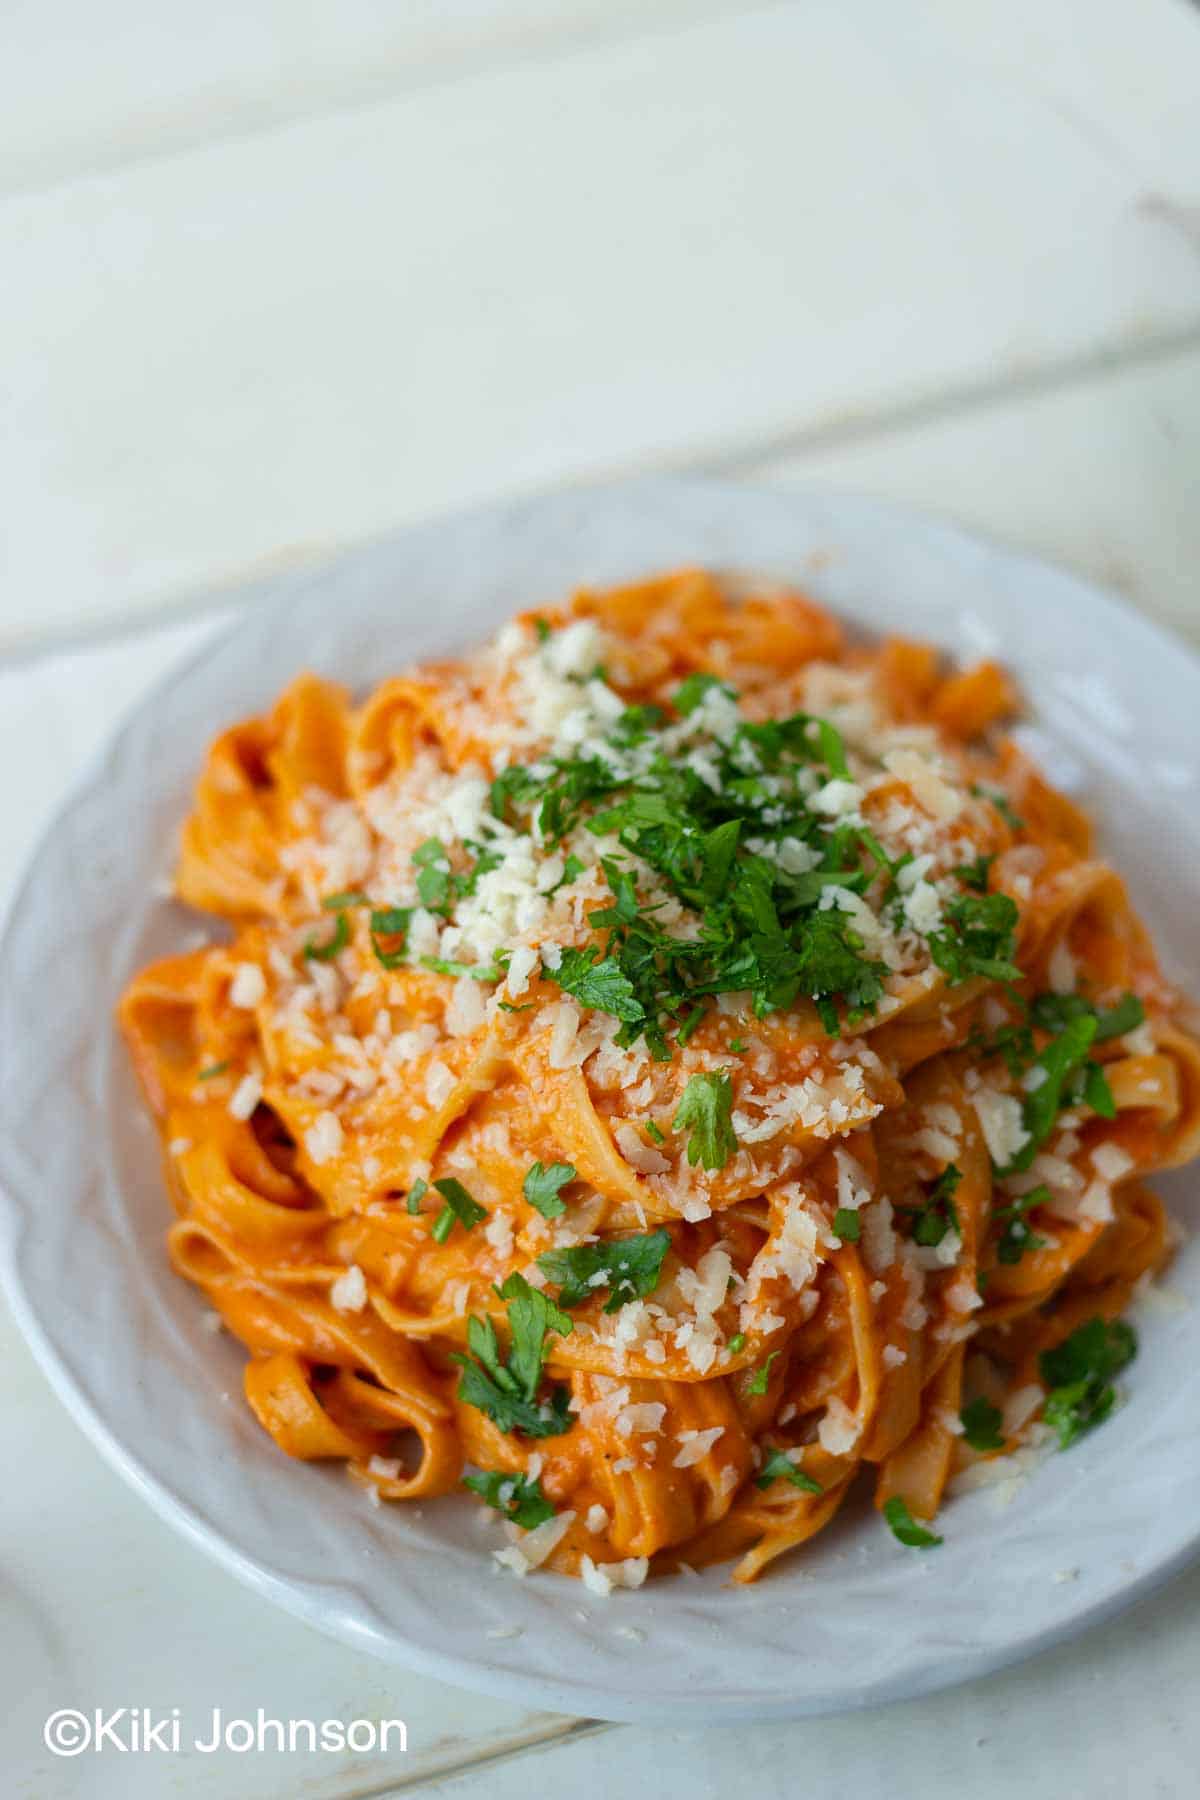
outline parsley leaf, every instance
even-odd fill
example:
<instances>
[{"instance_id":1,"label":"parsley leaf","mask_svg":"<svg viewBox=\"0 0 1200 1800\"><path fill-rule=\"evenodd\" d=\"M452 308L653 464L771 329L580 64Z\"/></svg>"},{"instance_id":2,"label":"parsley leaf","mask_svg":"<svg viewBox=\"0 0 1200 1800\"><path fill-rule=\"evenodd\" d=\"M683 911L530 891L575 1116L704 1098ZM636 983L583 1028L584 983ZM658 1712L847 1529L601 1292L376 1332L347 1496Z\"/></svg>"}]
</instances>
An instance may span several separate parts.
<instances>
[{"instance_id":1,"label":"parsley leaf","mask_svg":"<svg viewBox=\"0 0 1200 1800\"><path fill-rule=\"evenodd\" d=\"M1080 1015L1070 1021L1058 1035L1038 1055L1033 1066L1043 1070L1043 1077L1039 1085L1026 1095L1023 1106L1023 1122L1030 1139L1008 1165L1005 1173L1019 1172L1028 1169L1039 1149L1052 1132L1057 1115L1066 1098L1068 1081L1083 1070L1097 1030L1095 1015Z\"/></svg>"},{"instance_id":2,"label":"parsley leaf","mask_svg":"<svg viewBox=\"0 0 1200 1800\"><path fill-rule=\"evenodd\" d=\"M542 974L585 1006L609 1013L625 1021L640 1022L645 1018L645 1010L635 993L633 986L618 962L609 957L597 962L599 950L593 945L585 949L569 948L563 950L558 968L552 969L542 963Z\"/></svg>"},{"instance_id":3,"label":"parsley leaf","mask_svg":"<svg viewBox=\"0 0 1200 1800\"><path fill-rule=\"evenodd\" d=\"M708 1171L722 1169L737 1149L737 1141L731 1121L732 1105L732 1083L727 1070L696 1073L688 1080L672 1123L672 1131L688 1130L687 1161L693 1166L699 1163Z\"/></svg>"},{"instance_id":4,"label":"parsley leaf","mask_svg":"<svg viewBox=\"0 0 1200 1800\"><path fill-rule=\"evenodd\" d=\"M1050 1203L1052 1198L1049 1188L1042 1183L1028 1192L1014 1199L1007 1206L997 1209L992 1216L994 1222L1005 1226L996 1246L997 1261L1008 1266L1018 1264L1025 1252L1045 1248L1047 1240L1036 1235L1029 1226L1025 1215L1036 1206Z\"/></svg>"},{"instance_id":5,"label":"parsley leaf","mask_svg":"<svg viewBox=\"0 0 1200 1800\"><path fill-rule=\"evenodd\" d=\"M781 1353L777 1350L769 1353L764 1363L755 1371L747 1384L746 1391L748 1395L761 1396L766 1395L770 1374L771 1365Z\"/></svg>"},{"instance_id":6,"label":"parsley leaf","mask_svg":"<svg viewBox=\"0 0 1200 1800\"><path fill-rule=\"evenodd\" d=\"M226 1072L231 1066L230 1059L225 1059L209 1065L198 1071L196 1078L199 1082L213 1079Z\"/></svg>"},{"instance_id":7,"label":"parsley leaf","mask_svg":"<svg viewBox=\"0 0 1200 1800\"><path fill-rule=\"evenodd\" d=\"M990 869L996 859L994 854L988 855L980 853L969 862L957 866L951 872L964 885L981 894L988 893Z\"/></svg>"},{"instance_id":8,"label":"parsley leaf","mask_svg":"<svg viewBox=\"0 0 1200 1800\"><path fill-rule=\"evenodd\" d=\"M966 1442L974 1449L980 1452L988 1452L1002 1449L1006 1443L1002 1428L1002 1415L1000 1409L981 1395L962 1408L960 1417Z\"/></svg>"},{"instance_id":9,"label":"parsley leaf","mask_svg":"<svg viewBox=\"0 0 1200 1800\"><path fill-rule=\"evenodd\" d=\"M833 1221L833 1231L842 1242L855 1244L860 1241L861 1223L857 1209L847 1208L837 1208Z\"/></svg>"},{"instance_id":10,"label":"parsley leaf","mask_svg":"<svg viewBox=\"0 0 1200 1800\"><path fill-rule=\"evenodd\" d=\"M1037 996L1031 1006L1031 1017L1036 1024L1049 1031L1058 1032L1068 1023L1081 1017L1095 1017L1097 1029L1092 1043L1101 1043L1123 1035L1139 1026L1145 1019L1144 1007L1137 996L1129 992L1114 1007L1101 1011L1077 992L1063 995L1048 993Z\"/></svg>"},{"instance_id":11,"label":"parsley leaf","mask_svg":"<svg viewBox=\"0 0 1200 1800\"><path fill-rule=\"evenodd\" d=\"M514 1474L495 1471L487 1471L474 1475L468 1475L463 1478L464 1485L482 1497L487 1504L524 1529L530 1530L554 1516L555 1508L542 1491L540 1477L531 1478L524 1474Z\"/></svg>"},{"instance_id":12,"label":"parsley leaf","mask_svg":"<svg viewBox=\"0 0 1200 1800\"><path fill-rule=\"evenodd\" d=\"M463 1185L456 1178L442 1178L432 1184L442 1196L445 1203L438 1215L432 1228L432 1235L438 1243L446 1243L456 1221L468 1231L487 1217L486 1209L478 1204Z\"/></svg>"},{"instance_id":13,"label":"parsley leaf","mask_svg":"<svg viewBox=\"0 0 1200 1800\"><path fill-rule=\"evenodd\" d=\"M966 895L950 902L945 909L946 925L928 938L931 957L954 985L977 976L1000 982L1014 982L1021 980L1021 971L1013 961L1019 913L1015 902L1004 893L989 893L979 896Z\"/></svg>"},{"instance_id":14,"label":"parsley leaf","mask_svg":"<svg viewBox=\"0 0 1200 1800\"><path fill-rule=\"evenodd\" d=\"M693 672L686 677L673 697L673 704L677 712L684 717L690 716L712 689L720 689L733 700L737 698L736 691L713 675L701 672Z\"/></svg>"},{"instance_id":15,"label":"parsley leaf","mask_svg":"<svg viewBox=\"0 0 1200 1800\"><path fill-rule=\"evenodd\" d=\"M472 1315L468 1322L468 1355L453 1351L450 1358L462 1367L458 1397L482 1411L505 1433L516 1431L533 1438L563 1434L575 1423L569 1409L567 1388L555 1387L547 1400L539 1404L535 1398L545 1362L545 1337L550 1330L564 1337L572 1331L571 1319L515 1271L496 1292L506 1301L511 1344L507 1365L502 1359L495 1329L490 1319Z\"/></svg>"},{"instance_id":16,"label":"parsley leaf","mask_svg":"<svg viewBox=\"0 0 1200 1800\"><path fill-rule=\"evenodd\" d=\"M960 1224L953 1197L962 1179L961 1171L952 1163L946 1167L930 1192L924 1206L913 1212L912 1234L914 1242L925 1247L936 1247L951 1229L961 1236Z\"/></svg>"},{"instance_id":17,"label":"parsley leaf","mask_svg":"<svg viewBox=\"0 0 1200 1800\"><path fill-rule=\"evenodd\" d=\"M422 905L432 911L444 910L451 893L452 880L448 853L443 843L435 838L428 838L412 852L412 862L418 867L417 888Z\"/></svg>"},{"instance_id":18,"label":"parsley leaf","mask_svg":"<svg viewBox=\"0 0 1200 1800\"><path fill-rule=\"evenodd\" d=\"M306 941L303 948L303 956L307 959L327 962L337 956L349 943L349 925L345 910L338 910L334 930L329 939L322 943L311 938Z\"/></svg>"},{"instance_id":19,"label":"parsley leaf","mask_svg":"<svg viewBox=\"0 0 1200 1800\"><path fill-rule=\"evenodd\" d=\"M503 979L504 971L498 964L482 967L468 965L456 960L424 955L419 958L421 966L439 974L460 978L464 976L486 983L494 983Z\"/></svg>"},{"instance_id":20,"label":"parsley leaf","mask_svg":"<svg viewBox=\"0 0 1200 1800\"><path fill-rule=\"evenodd\" d=\"M776 1480L783 1478L803 1493L819 1495L824 1491L820 1485L793 1462L787 1452L773 1447L755 1480L755 1486L761 1490L768 1489Z\"/></svg>"},{"instance_id":21,"label":"parsley leaf","mask_svg":"<svg viewBox=\"0 0 1200 1800\"><path fill-rule=\"evenodd\" d=\"M377 959L384 968L391 969L398 967L406 960L406 948L405 939L414 908L374 908L370 914L369 924L372 948ZM393 940L393 948L387 949L381 944L380 939Z\"/></svg>"},{"instance_id":22,"label":"parsley leaf","mask_svg":"<svg viewBox=\"0 0 1200 1800\"><path fill-rule=\"evenodd\" d=\"M1039 1360L1040 1373L1049 1390L1043 1410L1044 1421L1058 1433L1060 1448L1066 1449L1109 1416L1117 1397L1111 1378L1122 1371L1135 1357L1138 1343L1131 1327L1123 1321L1108 1323L1099 1315L1078 1328L1060 1344L1042 1353Z\"/></svg>"},{"instance_id":23,"label":"parsley leaf","mask_svg":"<svg viewBox=\"0 0 1200 1800\"><path fill-rule=\"evenodd\" d=\"M632 1299L643 1298L657 1287L664 1259L671 1243L670 1233L663 1228L652 1233L548 1251L537 1258L539 1268L560 1287L559 1300L563 1307L579 1306L603 1286L611 1290L603 1312L611 1315Z\"/></svg>"},{"instance_id":24,"label":"parsley leaf","mask_svg":"<svg viewBox=\"0 0 1200 1800\"><path fill-rule=\"evenodd\" d=\"M533 1164L524 1178L523 1191L526 1200L544 1217L548 1219L560 1216L566 1212L565 1202L560 1198L560 1190L577 1177L576 1167L569 1163L554 1163L546 1167L538 1160Z\"/></svg>"},{"instance_id":25,"label":"parsley leaf","mask_svg":"<svg viewBox=\"0 0 1200 1800\"><path fill-rule=\"evenodd\" d=\"M987 799L1014 832L1023 831L1025 823L1016 813L1006 795L999 789L975 782L970 790L973 795Z\"/></svg>"},{"instance_id":26,"label":"parsley leaf","mask_svg":"<svg viewBox=\"0 0 1200 1800\"><path fill-rule=\"evenodd\" d=\"M411 1187L406 1200L406 1210L409 1215L416 1216L421 1213L421 1203L428 1190L428 1184L423 1178L418 1177Z\"/></svg>"},{"instance_id":27,"label":"parsley leaf","mask_svg":"<svg viewBox=\"0 0 1200 1800\"><path fill-rule=\"evenodd\" d=\"M893 1495L883 1506L883 1516L897 1540L905 1546L922 1549L941 1545L944 1540L915 1521L904 1499L898 1495Z\"/></svg>"}]
</instances>

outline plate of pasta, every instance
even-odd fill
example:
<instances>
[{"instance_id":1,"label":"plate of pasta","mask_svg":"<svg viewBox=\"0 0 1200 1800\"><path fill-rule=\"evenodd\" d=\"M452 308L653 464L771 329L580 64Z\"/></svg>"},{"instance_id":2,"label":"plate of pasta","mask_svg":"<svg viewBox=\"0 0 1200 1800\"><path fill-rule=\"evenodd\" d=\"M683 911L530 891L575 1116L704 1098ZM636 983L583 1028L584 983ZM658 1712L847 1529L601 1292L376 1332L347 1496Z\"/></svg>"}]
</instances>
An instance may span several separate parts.
<instances>
[{"instance_id":1,"label":"plate of pasta","mask_svg":"<svg viewBox=\"0 0 1200 1800\"><path fill-rule=\"evenodd\" d=\"M326 1631L432 1674L563 1711L666 1721L801 1715L916 1694L1001 1665L1107 1614L1192 1553L1196 1523L1175 1501L1200 1474L1186 1370L1200 1351L1188 1227L1200 1130L1196 936L1199 667L1178 645L1070 575L864 500L668 479L558 494L419 528L286 583L142 704L46 836L12 912L0 958L3 1070L6 1273L17 1314L67 1404L153 1505L236 1573Z\"/></svg>"}]
</instances>

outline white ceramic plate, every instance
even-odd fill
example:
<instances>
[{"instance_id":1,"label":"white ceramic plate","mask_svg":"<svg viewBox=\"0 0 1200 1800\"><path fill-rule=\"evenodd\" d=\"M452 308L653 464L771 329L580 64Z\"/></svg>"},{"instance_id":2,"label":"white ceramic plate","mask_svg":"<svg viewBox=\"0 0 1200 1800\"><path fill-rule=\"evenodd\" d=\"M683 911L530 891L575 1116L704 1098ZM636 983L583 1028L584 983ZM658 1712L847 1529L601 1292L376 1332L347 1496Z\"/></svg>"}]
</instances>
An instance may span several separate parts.
<instances>
[{"instance_id":1,"label":"white ceramic plate","mask_svg":"<svg viewBox=\"0 0 1200 1800\"><path fill-rule=\"evenodd\" d=\"M204 747L218 727L263 707L303 665L363 688L407 660L467 644L519 606L549 602L581 582L612 582L688 561L799 582L858 625L931 639L962 656L997 649L1025 684L1051 773L1081 790L1180 979L1200 993L1200 942L1195 927L1200 846L1200 666L1177 644L1077 579L926 520L856 499L673 480L572 491L438 522L357 552L319 573L290 581L143 702L47 834L15 903L0 954L0 1120L7 1280L17 1315L66 1404L112 1462L163 1516L249 1584L334 1636L438 1677L556 1710L672 1724L812 1714L916 1695L1003 1665L1102 1618L1177 1568L1196 1546L1200 1451L1189 1373L1200 1364L1200 1308L1146 1318L1126 1405L1096 1434L1038 1471L1003 1513L986 1492L950 1502L940 1520L945 1546L924 1554L903 1550L861 1505L753 1589L733 1589L719 1570L596 1601L576 1584L544 1573L519 1582L489 1566L498 1531L459 1499L372 1511L340 1470L290 1463L259 1430L240 1398L241 1349L202 1327L203 1301L170 1272L162 1243L168 1212L156 1148L111 1024L112 1005L132 970L194 935L197 919L158 894ZM1200 1248L1185 1248L1171 1277L1175 1288L1200 1292ZM1200 1182L1178 1175L1162 1185L1185 1220Z\"/></svg>"}]
</instances>

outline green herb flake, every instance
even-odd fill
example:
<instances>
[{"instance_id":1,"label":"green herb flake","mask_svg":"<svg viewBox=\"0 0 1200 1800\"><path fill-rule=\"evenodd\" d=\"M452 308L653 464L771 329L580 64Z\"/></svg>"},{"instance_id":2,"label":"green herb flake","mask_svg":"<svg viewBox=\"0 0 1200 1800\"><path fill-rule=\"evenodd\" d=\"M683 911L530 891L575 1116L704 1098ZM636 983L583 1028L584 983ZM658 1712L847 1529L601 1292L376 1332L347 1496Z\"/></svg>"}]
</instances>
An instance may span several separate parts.
<instances>
[{"instance_id":1,"label":"green herb flake","mask_svg":"<svg viewBox=\"0 0 1200 1800\"><path fill-rule=\"evenodd\" d=\"M898 1495L894 1495L885 1504L882 1510L884 1519L899 1542L907 1547L922 1549L939 1546L944 1540L921 1525L914 1519L904 1499Z\"/></svg>"},{"instance_id":2,"label":"green herb flake","mask_svg":"<svg viewBox=\"0 0 1200 1800\"><path fill-rule=\"evenodd\" d=\"M199 1071L196 1077L197 1081L205 1081L213 1079L224 1073L231 1067L230 1059L225 1059L209 1065Z\"/></svg>"},{"instance_id":3,"label":"green herb flake","mask_svg":"<svg viewBox=\"0 0 1200 1800\"><path fill-rule=\"evenodd\" d=\"M303 948L303 958L325 962L331 961L348 945L350 936L348 920L344 909L337 912L334 929L329 939L322 943L311 938L306 941Z\"/></svg>"},{"instance_id":4,"label":"green herb flake","mask_svg":"<svg viewBox=\"0 0 1200 1800\"><path fill-rule=\"evenodd\" d=\"M1023 974L1013 960L1019 912L1014 900L1001 892L964 896L950 902L945 909L945 925L927 939L933 961L948 977L953 986L977 976L999 982L1017 982Z\"/></svg>"},{"instance_id":5,"label":"green herb flake","mask_svg":"<svg viewBox=\"0 0 1200 1800\"><path fill-rule=\"evenodd\" d=\"M781 1353L777 1350L769 1353L765 1361L759 1368L755 1370L746 1387L747 1395L764 1396L767 1391L770 1375L771 1366Z\"/></svg>"},{"instance_id":6,"label":"green herb flake","mask_svg":"<svg viewBox=\"0 0 1200 1800\"><path fill-rule=\"evenodd\" d=\"M1025 829L1025 822L1016 813L1006 795L1000 789L977 783L972 785L970 791L974 796L988 800L1013 831L1017 833Z\"/></svg>"},{"instance_id":7,"label":"green herb flake","mask_svg":"<svg viewBox=\"0 0 1200 1800\"><path fill-rule=\"evenodd\" d=\"M507 1319L510 1347L507 1362L503 1359L494 1325L489 1318L473 1316L468 1321L468 1353L453 1352L451 1358L463 1368L457 1395L465 1402L484 1412L502 1432L518 1432L531 1438L565 1434L574 1422L566 1387L556 1386L542 1403L536 1398L546 1359L545 1340L550 1331L564 1337L571 1333L572 1321L542 1293L534 1288L516 1271L495 1291L507 1304Z\"/></svg>"},{"instance_id":8,"label":"green herb flake","mask_svg":"<svg viewBox=\"0 0 1200 1800\"><path fill-rule=\"evenodd\" d=\"M721 689L730 699L737 700L736 691L717 677L703 672L693 672L686 677L673 697L672 703L681 717L690 716L702 702L708 693L714 689Z\"/></svg>"},{"instance_id":9,"label":"green herb flake","mask_svg":"<svg viewBox=\"0 0 1200 1800\"><path fill-rule=\"evenodd\" d=\"M600 960L598 948L593 945L585 949L569 948L562 951L559 966L553 969L542 963L542 974L587 1007L609 1013L624 1021L639 1022L645 1018L645 1009L637 998L632 984L617 961L607 957Z\"/></svg>"},{"instance_id":10,"label":"green herb flake","mask_svg":"<svg viewBox=\"0 0 1200 1800\"><path fill-rule=\"evenodd\" d=\"M1110 1415L1117 1396L1111 1379L1122 1371L1135 1357L1138 1344L1133 1329L1124 1321L1107 1322L1098 1316L1079 1327L1060 1344L1042 1353L1039 1359L1040 1374L1049 1391L1043 1410L1043 1420L1058 1433L1060 1448L1066 1449Z\"/></svg>"},{"instance_id":11,"label":"green herb flake","mask_svg":"<svg viewBox=\"0 0 1200 1800\"><path fill-rule=\"evenodd\" d=\"M560 1195L561 1189L577 1178L576 1167L569 1163L556 1163L546 1166L538 1161L533 1164L524 1178L523 1187L524 1198L545 1218L551 1219L565 1214L566 1206Z\"/></svg>"},{"instance_id":12,"label":"green herb flake","mask_svg":"<svg viewBox=\"0 0 1200 1800\"><path fill-rule=\"evenodd\" d=\"M609 1288L609 1297L603 1310L610 1315L630 1301L644 1297L656 1289L671 1238L666 1228L654 1232L568 1248L557 1248L540 1255L537 1260L540 1270L560 1288L559 1299L563 1307L574 1307L594 1296L599 1288Z\"/></svg>"},{"instance_id":13,"label":"green herb flake","mask_svg":"<svg viewBox=\"0 0 1200 1800\"><path fill-rule=\"evenodd\" d=\"M755 1486L761 1490L766 1490L777 1480L784 1479L800 1491L808 1494L819 1495L823 1493L821 1486L795 1463L787 1452L778 1448L772 1448L755 1480Z\"/></svg>"},{"instance_id":14,"label":"green herb flake","mask_svg":"<svg viewBox=\"0 0 1200 1800\"><path fill-rule=\"evenodd\" d=\"M962 1408L960 1415L965 1440L970 1447L982 1453L1001 1450L1006 1442L1002 1429L1002 1415L1000 1409L981 1395Z\"/></svg>"},{"instance_id":15,"label":"green herb flake","mask_svg":"<svg viewBox=\"0 0 1200 1800\"><path fill-rule=\"evenodd\" d=\"M861 1223L857 1209L847 1208L838 1208L835 1213L833 1223L833 1232L844 1243L856 1244L860 1241Z\"/></svg>"},{"instance_id":16,"label":"green herb flake","mask_svg":"<svg viewBox=\"0 0 1200 1800\"><path fill-rule=\"evenodd\" d=\"M745 1346L746 1340L745 1334L740 1331L730 1338L728 1342L727 1348L731 1355L739 1355Z\"/></svg>"},{"instance_id":17,"label":"green herb flake","mask_svg":"<svg viewBox=\"0 0 1200 1800\"><path fill-rule=\"evenodd\" d=\"M542 1491L540 1477L531 1478L524 1474L489 1471L463 1477L463 1484L481 1497L488 1505L525 1530L531 1530L554 1516L555 1508Z\"/></svg>"},{"instance_id":18,"label":"green herb flake","mask_svg":"<svg viewBox=\"0 0 1200 1800\"><path fill-rule=\"evenodd\" d=\"M996 859L994 854L988 855L980 853L969 862L956 866L951 872L963 885L981 894L987 894L989 886L990 870Z\"/></svg>"},{"instance_id":19,"label":"green herb flake","mask_svg":"<svg viewBox=\"0 0 1200 1800\"><path fill-rule=\"evenodd\" d=\"M1047 1240L1036 1235L1030 1227L1026 1216L1035 1206L1051 1204L1052 1196L1047 1185L1040 1184L994 1212L992 1218L993 1223L1002 1225L1003 1229L996 1245L997 1260L1008 1267L1019 1263L1025 1253L1046 1247Z\"/></svg>"},{"instance_id":20,"label":"green herb flake","mask_svg":"<svg viewBox=\"0 0 1200 1800\"><path fill-rule=\"evenodd\" d=\"M721 1170L737 1150L737 1140L732 1124L732 1084L728 1071L699 1072L689 1079L672 1123L673 1132L688 1131L687 1160L692 1165L701 1164L707 1171Z\"/></svg>"},{"instance_id":21,"label":"green herb flake","mask_svg":"<svg viewBox=\"0 0 1200 1800\"><path fill-rule=\"evenodd\" d=\"M419 1176L410 1189L406 1201L406 1212L412 1216L418 1216L421 1211L421 1203L428 1190L428 1183Z\"/></svg>"},{"instance_id":22,"label":"green herb flake","mask_svg":"<svg viewBox=\"0 0 1200 1800\"><path fill-rule=\"evenodd\" d=\"M463 1184L453 1177L436 1180L434 1186L445 1202L434 1223L432 1234L437 1242L445 1244L456 1222L460 1223L467 1232L487 1218L487 1211L475 1201Z\"/></svg>"},{"instance_id":23,"label":"green herb flake","mask_svg":"<svg viewBox=\"0 0 1200 1800\"><path fill-rule=\"evenodd\" d=\"M924 1206L913 1212L912 1233L914 1242L924 1247L937 1247L951 1229L961 1237L960 1223L953 1197L962 1179L961 1171L951 1163L944 1170L931 1190Z\"/></svg>"},{"instance_id":24,"label":"green herb flake","mask_svg":"<svg viewBox=\"0 0 1200 1800\"><path fill-rule=\"evenodd\" d=\"M406 961L406 935L414 908L391 907L372 909L369 919L369 926L372 949L379 963L386 969L395 969ZM399 943L390 949L384 947L382 940L400 939Z\"/></svg>"}]
</instances>

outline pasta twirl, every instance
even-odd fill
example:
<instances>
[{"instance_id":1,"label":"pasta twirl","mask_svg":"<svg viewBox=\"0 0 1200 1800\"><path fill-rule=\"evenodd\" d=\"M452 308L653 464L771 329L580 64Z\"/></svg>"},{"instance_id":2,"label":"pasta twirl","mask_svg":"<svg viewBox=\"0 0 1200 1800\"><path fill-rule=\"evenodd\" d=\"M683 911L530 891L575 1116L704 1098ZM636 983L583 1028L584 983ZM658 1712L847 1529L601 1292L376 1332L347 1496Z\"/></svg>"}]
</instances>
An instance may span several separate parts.
<instances>
[{"instance_id":1,"label":"pasta twirl","mask_svg":"<svg viewBox=\"0 0 1200 1800\"><path fill-rule=\"evenodd\" d=\"M163 1141L176 1213L169 1254L247 1349L246 1402L288 1455L341 1461L380 1499L431 1498L470 1486L503 1516L518 1574L544 1563L605 1593L683 1564L730 1560L741 1582L820 1531L864 1472L900 1541L925 1545L948 1482L1017 1449L1068 1443L1105 1417L1134 1340L1119 1315L1169 1253L1165 1218L1143 1177L1194 1155L1200 1136L1200 1047L1115 874L1093 857L1087 820L1001 734L1017 699L997 666L949 672L925 645L848 645L834 619L797 594L732 591L691 569L519 618L475 654L390 678L362 702L308 674L264 716L223 732L212 747L183 836L177 892L230 924L228 941L144 969L121 1000L120 1020Z\"/></svg>"}]
</instances>

